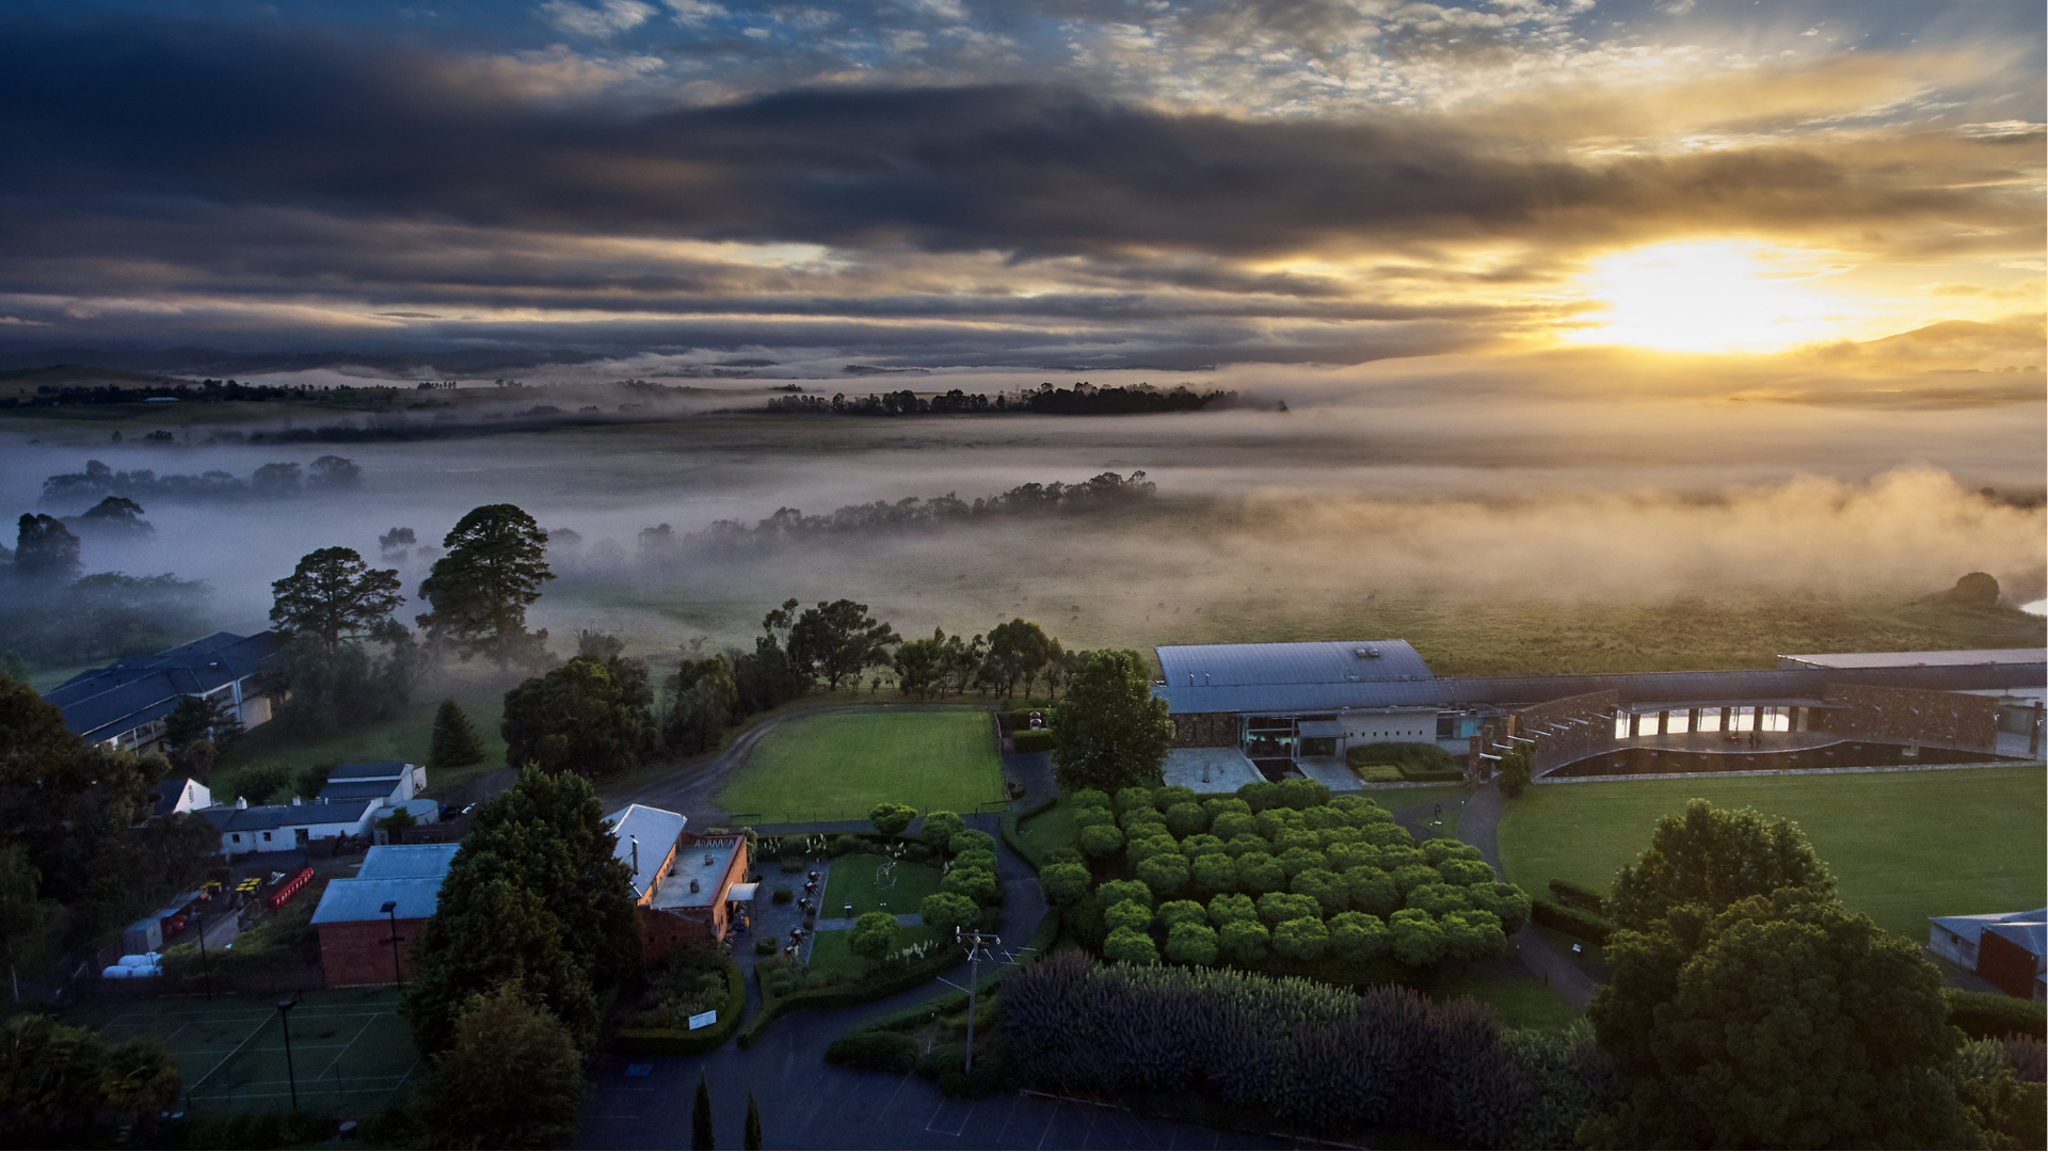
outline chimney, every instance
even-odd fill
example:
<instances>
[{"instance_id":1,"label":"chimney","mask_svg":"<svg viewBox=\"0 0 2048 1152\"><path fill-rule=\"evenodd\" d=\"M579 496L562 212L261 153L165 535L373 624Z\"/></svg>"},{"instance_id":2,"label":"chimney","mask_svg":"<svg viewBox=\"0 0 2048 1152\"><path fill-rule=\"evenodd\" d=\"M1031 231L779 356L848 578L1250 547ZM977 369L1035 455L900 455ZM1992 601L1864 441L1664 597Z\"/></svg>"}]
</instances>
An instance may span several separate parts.
<instances>
[{"instance_id":1,"label":"chimney","mask_svg":"<svg viewBox=\"0 0 2048 1152\"><path fill-rule=\"evenodd\" d=\"M690 881L690 892L695 893L700 892L700 881L693 877Z\"/></svg>"},{"instance_id":2,"label":"chimney","mask_svg":"<svg viewBox=\"0 0 2048 1152\"><path fill-rule=\"evenodd\" d=\"M248 803L245 797L238 796L235 803L236 810L244 810L248 808Z\"/></svg>"},{"instance_id":3,"label":"chimney","mask_svg":"<svg viewBox=\"0 0 2048 1152\"><path fill-rule=\"evenodd\" d=\"M631 847L631 864L632 870L636 877L639 871L638 862L638 845L637 836L629 836Z\"/></svg>"},{"instance_id":4,"label":"chimney","mask_svg":"<svg viewBox=\"0 0 2048 1152\"><path fill-rule=\"evenodd\" d=\"M708 852L704 854L704 862L706 865L710 865L714 863L714 857L712 853Z\"/></svg>"}]
</instances>

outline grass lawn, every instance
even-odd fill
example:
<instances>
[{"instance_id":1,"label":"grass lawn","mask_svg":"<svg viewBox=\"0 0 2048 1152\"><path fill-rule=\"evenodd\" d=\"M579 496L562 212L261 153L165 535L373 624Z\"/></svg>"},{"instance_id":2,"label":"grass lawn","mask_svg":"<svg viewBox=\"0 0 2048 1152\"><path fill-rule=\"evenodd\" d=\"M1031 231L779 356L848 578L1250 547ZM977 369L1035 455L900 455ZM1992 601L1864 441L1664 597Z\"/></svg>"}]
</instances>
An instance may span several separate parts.
<instances>
[{"instance_id":1,"label":"grass lawn","mask_svg":"<svg viewBox=\"0 0 2048 1152\"><path fill-rule=\"evenodd\" d=\"M1075 848L1077 831L1073 822L1070 802L1063 798L1050 809L1019 822L1017 826L1017 838L1035 865L1042 862L1049 853L1057 848Z\"/></svg>"},{"instance_id":2,"label":"grass lawn","mask_svg":"<svg viewBox=\"0 0 2048 1152\"><path fill-rule=\"evenodd\" d=\"M1694 796L1731 808L1748 806L1796 821L1835 875L1841 900L1888 930L1924 941L1928 916L2013 911L2040 907L2048 899L2048 789L2040 767L1997 768L1826 776L1637 781L1537 786L1509 804L1499 827L1499 850L1509 880L1540 896L1554 877L1601 890L1646 847L1657 817L1678 811Z\"/></svg>"},{"instance_id":3,"label":"grass lawn","mask_svg":"<svg viewBox=\"0 0 2048 1152\"><path fill-rule=\"evenodd\" d=\"M966 813L981 805L1004 803L1001 769L992 728L986 713L859 713L815 716L792 721L767 734L716 801L739 822L763 824L864 818L873 806L886 800L907 804L921 811L948 810Z\"/></svg>"},{"instance_id":4,"label":"grass lawn","mask_svg":"<svg viewBox=\"0 0 2048 1152\"><path fill-rule=\"evenodd\" d=\"M898 861L891 879L878 879L879 868L890 861L888 857L872 854L855 854L832 861L820 910L821 917L833 918L882 911L897 915L917 912L924 897L939 891L942 876L935 868ZM854 908L850 914L843 909L849 902Z\"/></svg>"},{"instance_id":5,"label":"grass lawn","mask_svg":"<svg viewBox=\"0 0 2048 1152\"><path fill-rule=\"evenodd\" d=\"M846 930L818 932L814 938L808 964L808 970L814 974L839 972L849 979L856 978L873 967L872 962L852 954L847 945L851 932ZM935 930L923 925L900 926L896 944L898 949L940 938Z\"/></svg>"},{"instance_id":6,"label":"grass lawn","mask_svg":"<svg viewBox=\"0 0 2048 1152\"><path fill-rule=\"evenodd\" d=\"M129 1001L86 1006L71 1013L64 1022L93 1029L112 1044L150 1036L163 1042L177 1062L194 1108L215 1111L271 1111L289 1106L292 1088L286 1069L284 1039L274 998L223 998L211 1001L194 998ZM305 992L290 1017L291 1049L300 1107L311 1111L362 1114L397 1104L420 1065L394 989Z\"/></svg>"},{"instance_id":7,"label":"grass lawn","mask_svg":"<svg viewBox=\"0 0 2048 1152\"><path fill-rule=\"evenodd\" d=\"M1412 810L1419 818L1430 819L1435 806L1441 804L1443 808L1442 825L1428 828L1426 838L1455 838L1462 810L1461 803L1470 793L1461 783L1422 788L1367 791L1361 794L1397 815Z\"/></svg>"},{"instance_id":8,"label":"grass lawn","mask_svg":"<svg viewBox=\"0 0 2048 1152\"><path fill-rule=\"evenodd\" d=\"M1492 1006L1507 1026L1521 1028L1565 1027L1581 1017L1570 1002L1512 959L1479 965L1466 972L1441 974L1429 989L1432 998L1441 1003L1467 995Z\"/></svg>"}]
</instances>

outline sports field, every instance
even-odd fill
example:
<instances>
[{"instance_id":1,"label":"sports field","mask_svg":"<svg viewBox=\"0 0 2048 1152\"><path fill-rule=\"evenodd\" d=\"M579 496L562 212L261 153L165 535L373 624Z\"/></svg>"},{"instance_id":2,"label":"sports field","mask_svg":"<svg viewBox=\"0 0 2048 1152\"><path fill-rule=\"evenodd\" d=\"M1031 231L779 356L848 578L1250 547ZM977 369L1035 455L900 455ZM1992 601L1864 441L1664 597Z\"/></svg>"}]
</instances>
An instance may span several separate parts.
<instances>
[{"instance_id":1,"label":"sports field","mask_svg":"<svg viewBox=\"0 0 2048 1152\"><path fill-rule=\"evenodd\" d=\"M1541 896L1553 877L1605 890L1615 873L1646 848L1656 820L1697 796L1728 808L1748 807L1796 821L1835 875L1842 901L1891 931L1924 941L1928 916L2026 910L2048 903L2048 780L2039 766L1926 772L1638 781L1538 786L1508 804L1498 830L1499 851L1510 880Z\"/></svg>"},{"instance_id":2,"label":"sports field","mask_svg":"<svg viewBox=\"0 0 2048 1152\"><path fill-rule=\"evenodd\" d=\"M198 1112L268 1111L292 1106L294 1076L299 1109L329 1113L368 1114L396 1103L420 1067L406 1021L397 1014L398 992L389 990L303 992L289 1015L290 1060L288 1069L284 1029L273 998L172 999L95 1005L75 1011L65 1022L94 1029L107 1041L118 1043L150 1036L162 1041L179 1064L188 1106Z\"/></svg>"},{"instance_id":3,"label":"sports field","mask_svg":"<svg viewBox=\"0 0 2048 1152\"><path fill-rule=\"evenodd\" d=\"M785 723L767 734L716 801L739 823L770 824L865 818L872 806L887 801L907 804L923 812L946 809L963 813L1004 801L1000 763L990 720L985 713L857 713L810 717Z\"/></svg>"}]
</instances>

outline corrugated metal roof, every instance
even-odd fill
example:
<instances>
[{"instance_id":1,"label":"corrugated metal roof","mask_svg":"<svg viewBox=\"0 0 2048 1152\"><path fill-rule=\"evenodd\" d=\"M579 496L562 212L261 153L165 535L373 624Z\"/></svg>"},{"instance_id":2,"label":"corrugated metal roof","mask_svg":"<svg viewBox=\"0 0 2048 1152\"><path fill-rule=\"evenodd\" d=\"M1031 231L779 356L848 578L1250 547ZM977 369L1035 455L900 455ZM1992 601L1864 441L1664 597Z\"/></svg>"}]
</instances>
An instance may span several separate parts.
<instances>
[{"instance_id":1,"label":"corrugated metal roof","mask_svg":"<svg viewBox=\"0 0 2048 1152\"><path fill-rule=\"evenodd\" d=\"M369 849L355 879L373 879L437 877L445 875L460 849L460 844L424 844L420 845L380 845Z\"/></svg>"},{"instance_id":2,"label":"corrugated metal roof","mask_svg":"<svg viewBox=\"0 0 2048 1152\"><path fill-rule=\"evenodd\" d=\"M1429 681L1433 675L1411 645L1402 640L1369 640L1365 641L1159 646L1155 648L1168 687L1238 687L1292 685L1339 685L1393 681Z\"/></svg>"},{"instance_id":3,"label":"corrugated metal roof","mask_svg":"<svg viewBox=\"0 0 2048 1152\"><path fill-rule=\"evenodd\" d=\"M2038 924L2048 921L2048 907L2030 911L2001 914L1988 914L1961 916L1929 917L1932 923L1948 930L1969 943L1976 944L1980 939L1982 932L1995 925L2004 924Z\"/></svg>"},{"instance_id":4,"label":"corrugated metal roof","mask_svg":"<svg viewBox=\"0 0 2048 1152\"><path fill-rule=\"evenodd\" d=\"M1226 713L1279 714L1334 712L1346 709L1420 707L1513 706L1534 704L1598 691L1617 690L1623 704L1666 701L1791 702L1818 700L1829 685L1845 684L1951 690L2017 687L2048 682L2048 663L1825 669L1783 669L1483 678L1448 678L1417 682L1189 686L1171 681L1154 689L1174 714Z\"/></svg>"},{"instance_id":5,"label":"corrugated metal roof","mask_svg":"<svg viewBox=\"0 0 2048 1152\"><path fill-rule=\"evenodd\" d=\"M394 914L399 919L425 919L435 912L442 880L441 876L373 879L337 879L329 882L311 920L312 924L338 923L385 920ZM388 900L398 903L393 913L385 913L381 908Z\"/></svg>"},{"instance_id":6,"label":"corrugated metal roof","mask_svg":"<svg viewBox=\"0 0 2048 1152\"><path fill-rule=\"evenodd\" d=\"M1861 653L1801 654L1780 654L1780 667L1797 666L1839 668L1866 668L1994 664L2023 665L2048 663L2048 648L2020 648L2016 649L1989 649Z\"/></svg>"},{"instance_id":7,"label":"corrugated metal roof","mask_svg":"<svg viewBox=\"0 0 2048 1152\"><path fill-rule=\"evenodd\" d=\"M2048 945L2048 924L2038 917L2028 922L2003 922L1987 926L1985 930L2009 941L2037 958L2044 956L2044 945Z\"/></svg>"},{"instance_id":8,"label":"corrugated metal roof","mask_svg":"<svg viewBox=\"0 0 2048 1152\"><path fill-rule=\"evenodd\" d=\"M635 872L633 889L636 900L654 883L671 847L675 844L687 823L687 818L678 813L637 804L633 804L605 818L618 839L614 858L632 865L632 841L636 836L639 842L638 867Z\"/></svg>"},{"instance_id":9,"label":"corrugated metal roof","mask_svg":"<svg viewBox=\"0 0 2048 1152\"><path fill-rule=\"evenodd\" d=\"M359 822L371 808L378 806L374 798L358 802L352 801L291 805L263 805L234 810L224 825L216 825L228 831L244 831Z\"/></svg>"},{"instance_id":10,"label":"corrugated metal roof","mask_svg":"<svg viewBox=\"0 0 2048 1152\"><path fill-rule=\"evenodd\" d=\"M371 797L388 797L398 790L398 782L394 780L361 779L353 780L331 780L323 786L318 796L331 802L347 799Z\"/></svg>"}]
</instances>

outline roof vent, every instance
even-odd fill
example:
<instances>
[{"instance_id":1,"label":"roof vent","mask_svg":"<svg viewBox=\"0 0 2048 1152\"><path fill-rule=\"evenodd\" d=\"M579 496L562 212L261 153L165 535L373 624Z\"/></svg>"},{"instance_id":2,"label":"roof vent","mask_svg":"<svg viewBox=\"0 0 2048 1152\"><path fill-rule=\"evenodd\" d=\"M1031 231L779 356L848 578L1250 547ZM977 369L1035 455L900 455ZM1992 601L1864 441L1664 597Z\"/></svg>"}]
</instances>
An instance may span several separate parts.
<instances>
[{"instance_id":1,"label":"roof vent","mask_svg":"<svg viewBox=\"0 0 2048 1152\"><path fill-rule=\"evenodd\" d=\"M290 804L293 806L300 806L303 802L302 796L294 795L291 799Z\"/></svg>"},{"instance_id":2,"label":"roof vent","mask_svg":"<svg viewBox=\"0 0 2048 1152\"><path fill-rule=\"evenodd\" d=\"M1211 682L1210 674L1204 671L1203 676L1203 680L1204 686L1209 686Z\"/></svg>"},{"instance_id":3,"label":"roof vent","mask_svg":"<svg viewBox=\"0 0 2048 1152\"><path fill-rule=\"evenodd\" d=\"M1189 686L1195 686L1195 674L1191 670L1188 675L1189 682Z\"/></svg>"},{"instance_id":4,"label":"roof vent","mask_svg":"<svg viewBox=\"0 0 2048 1152\"><path fill-rule=\"evenodd\" d=\"M1369 650L1364 647L1359 647L1354 649L1354 656L1361 658L1366 658L1369 654Z\"/></svg>"},{"instance_id":5,"label":"roof vent","mask_svg":"<svg viewBox=\"0 0 2048 1152\"><path fill-rule=\"evenodd\" d=\"M238 796L235 803L235 807L239 810L244 810L248 808L248 803L245 797Z\"/></svg>"},{"instance_id":6,"label":"roof vent","mask_svg":"<svg viewBox=\"0 0 2048 1152\"><path fill-rule=\"evenodd\" d=\"M1375 646L1368 646L1365 650L1365 655L1370 658L1378 658L1381 654L1380 650Z\"/></svg>"}]
</instances>

